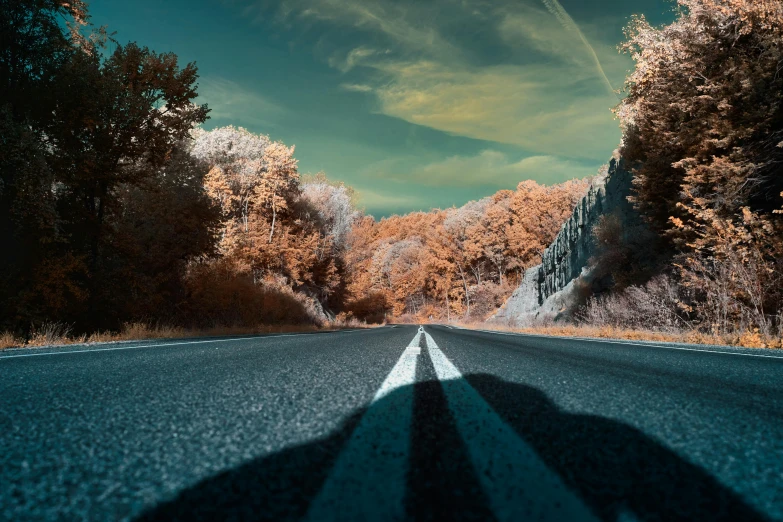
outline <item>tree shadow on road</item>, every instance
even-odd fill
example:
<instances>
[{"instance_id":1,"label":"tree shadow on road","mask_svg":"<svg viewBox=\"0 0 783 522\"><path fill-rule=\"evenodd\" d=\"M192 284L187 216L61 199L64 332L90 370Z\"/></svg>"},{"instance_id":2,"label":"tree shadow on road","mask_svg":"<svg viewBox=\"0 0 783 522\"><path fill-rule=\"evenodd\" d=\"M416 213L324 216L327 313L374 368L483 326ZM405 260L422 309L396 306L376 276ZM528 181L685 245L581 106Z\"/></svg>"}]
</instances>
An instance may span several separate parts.
<instances>
[{"instance_id":1,"label":"tree shadow on road","mask_svg":"<svg viewBox=\"0 0 783 522\"><path fill-rule=\"evenodd\" d=\"M508 383L490 375L468 375L467 380L495 410L536 452L591 509L602 521L615 521L631 513L638 521L755 521L768 519L757 512L736 493L723 485L706 470L688 461L633 426L605 417L570 413L561 409L542 392L532 387Z\"/></svg>"},{"instance_id":2,"label":"tree shadow on road","mask_svg":"<svg viewBox=\"0 0 783 522\"><path fill-rule=\"evenodd\" d=\"M506 382L492 375L468 375L467 380L504 420L603 522L618 521L629 515L640 521L694 520L699 521L756 521L767 520L737 494L720 483L704 469L689 462L636 428L608 418L570 413L562 410L542 392L532 387ZM143 514L138 520L299 520L304 516L364 412L360 411L353 415L329 437L254 460L204 480ZM406 507L410 520L484 520L493 518L452 418L440 383L434 379L414 384L414 418L411 433L411 456Z\"/></svg>"}]
</instances>

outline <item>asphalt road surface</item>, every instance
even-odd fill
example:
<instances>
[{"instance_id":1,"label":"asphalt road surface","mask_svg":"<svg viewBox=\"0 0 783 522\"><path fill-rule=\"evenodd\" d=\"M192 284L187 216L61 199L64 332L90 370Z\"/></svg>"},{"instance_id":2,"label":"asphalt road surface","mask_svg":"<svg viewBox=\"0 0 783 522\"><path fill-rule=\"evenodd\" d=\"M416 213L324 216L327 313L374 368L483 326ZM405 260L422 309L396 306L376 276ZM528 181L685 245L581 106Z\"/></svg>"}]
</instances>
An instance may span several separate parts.
<instances>
[{"instance_id":1,"label":"asphalt road surface","mask_svg":"<svg viewBox=\"0 0 783 522\"><path fill-rule=\"evenodd\" d=\"M783 352L702 348L491 333L434 326L401 326L327 333L133 343L0 352L0 520L443 520L734 521L783 520Z\"/></svg>"}]
</instances>

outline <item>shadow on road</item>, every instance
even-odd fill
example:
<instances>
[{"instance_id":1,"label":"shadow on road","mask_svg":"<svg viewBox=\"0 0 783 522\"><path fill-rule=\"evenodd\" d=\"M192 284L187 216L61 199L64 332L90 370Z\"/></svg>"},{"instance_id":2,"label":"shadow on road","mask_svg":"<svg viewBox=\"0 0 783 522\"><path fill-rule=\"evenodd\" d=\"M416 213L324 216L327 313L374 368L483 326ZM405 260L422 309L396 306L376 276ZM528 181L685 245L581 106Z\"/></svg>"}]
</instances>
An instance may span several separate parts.
<instances>
[{"instance_id":1,"label":"shadow on road","mask_svg":"<svg viewBox=\"0 0 783 522\"><path fill-rule=\"evenodd\" d=\"M560 409L543 392L528 386L510 383L489 375L469 375L466 380L592 511L602 521L632 520L647 521L695 520L700 521L748 521L767 520L735 493L722 485L704 469L690 463L634 427L603 417L567 413ZM357 412L329 437L248 462L236 468L206 479L142 515L139 520L300 520L327 477L336 459L364 412ZM492 514L451 415L441 384L434 379L414 385L414 420L411 429L411 458L407 489L406 507L410 520L492 520Z\"/></svg>"}]
</instances>

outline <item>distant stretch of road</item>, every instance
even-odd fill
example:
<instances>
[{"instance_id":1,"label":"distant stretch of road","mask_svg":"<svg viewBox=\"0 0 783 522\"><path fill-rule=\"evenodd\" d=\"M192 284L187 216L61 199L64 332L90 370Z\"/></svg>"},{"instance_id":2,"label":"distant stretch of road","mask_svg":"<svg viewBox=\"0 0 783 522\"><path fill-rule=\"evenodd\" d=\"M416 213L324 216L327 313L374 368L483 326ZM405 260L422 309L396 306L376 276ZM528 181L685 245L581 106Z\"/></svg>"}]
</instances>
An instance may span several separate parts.
<instances>
[{"instance_id":1,"label":"distant stretch of road","mask_svg":"<svg viewBox=\"0 0 783 522\"><path fill-rule=\"evenodd\" d=\"M431 520L563 521L783 520L783 352L723 349L547 337L465 330L449 326L399 326L363 330L218 339L172 340L0 352L0 520Z\"/></svg>"}]
</instances>

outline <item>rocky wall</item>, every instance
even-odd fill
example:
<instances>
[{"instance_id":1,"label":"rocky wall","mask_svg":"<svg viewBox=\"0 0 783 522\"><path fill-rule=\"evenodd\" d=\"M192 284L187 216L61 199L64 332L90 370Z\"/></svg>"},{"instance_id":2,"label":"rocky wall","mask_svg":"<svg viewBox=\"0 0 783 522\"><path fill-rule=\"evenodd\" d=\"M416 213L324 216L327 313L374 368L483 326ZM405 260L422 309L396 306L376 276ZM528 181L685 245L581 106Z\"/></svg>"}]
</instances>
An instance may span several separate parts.
<instances>
[{"instance_id":1,"label":"rocky wall","mask_svg":"<svg viewBox=\"0 0 783 522\"><path fill-rule=\"evenodd\" d=\"M492 320L521 324L537 318L556 316L569 308L573 301L574 281L581 275L589 273L589 261L596 251L592 230L602 215L615 214L621 219L625 235L637 233L644 226L638 214L627 199L631 192L632 173L616 152L605 171L595 178L588 192L576 206L572 215L564 224L553 242L544 252L542 264L531 268L526 271L522 282L502 308L493 316Z\"/></svg>"}]
</instances>

